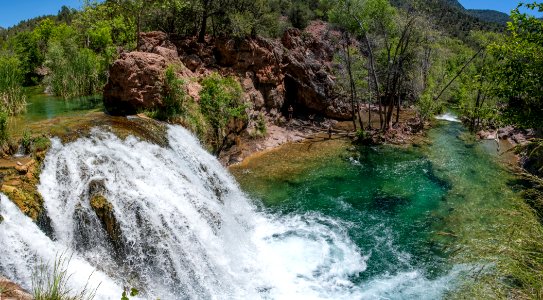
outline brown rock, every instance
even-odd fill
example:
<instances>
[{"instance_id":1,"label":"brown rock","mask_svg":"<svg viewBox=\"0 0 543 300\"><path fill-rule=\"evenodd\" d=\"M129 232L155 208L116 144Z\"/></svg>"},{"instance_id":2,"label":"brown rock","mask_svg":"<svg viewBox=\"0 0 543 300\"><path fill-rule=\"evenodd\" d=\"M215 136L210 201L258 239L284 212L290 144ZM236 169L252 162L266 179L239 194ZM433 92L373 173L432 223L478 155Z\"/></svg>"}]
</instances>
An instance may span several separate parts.
<instances>
[{"instance_id":1,"label":"brown rock","mask_svg":"<svg viewBox=\"0 0 543 300\"><path fill-rule=\"evenodd\" d=\"M290 29L286 31L280 41L262 38L248 39L241 41L219 39L210 44L198 44L192 40L176 42L185 63L193 70L197 64L191 62L197 55L207 68L219 68L227 73L232 72L240 77L246 92L253 103L253 107L258 110L263 107L270 113L274 109L284 115L289 105L294 105L295 112L313 113L332 118L345 120L350 118L349 108L341 99L334 89L335 84L330 68L335 50L332 41L322 41L326 36L327 26L321 22L314 25L311 34L303 33L297 29ZM214 64L205 64L211 60ZM248 79L253 82L247 84Z\"/></svg>"},{"instance_id":2,"label":"brown rock","mask_svg":"<svg viewBox=\"0 0 543 300\"><path fill-rule=\"evenodd\" d=\"M0 275L0 299L5 300L31 300L33 299L32 295L27 292L20 286L6 278Z\"/></svg>"},{"instance_id":3,"label":"brown rock","mask_svg":"<svg viewBox=\"0 0 543 300\"><path fill-rule=\"evenodd\" d=\"M153 53L155 52L157 47L160 47L168 49L177 51L176 46L172 43L170 41L167 34L163 32L157 31L149 32L140 33L140 43L139 48L138 46L139 51Z\"/></svg>"},{"instance_id":4,"label":"brown rock","mask_svg":"<svg viewBox=\"0 0 543 300\"><path fill-rule=\"evenodd\" d=\"M202 61L197 55L193 54L192 54L183 58L183 62L187 68L194 72L200 67L201 67L203 62Z\"/></svg>"},{"instance_id":5,"label":"brown rock","mask_svg":"<svg viewBox=\"0 0 543 300\"><path fill-rule=\"evenodd\" d=\"M158 108L162 105L162 93L164 86L164 73L168 63L164 57L154 53L134 52L122 54L120 58L111 66L109 79L104 89L104 95L103 99L105 108L108 113L114 115L126 115L139 113L140 111Z\"/></svg>"},{"instance_id":6,"label":"brown rock","mask_svg":"<svg viewBox=\"0 0 543 300\"><path fill-rule=\"evenodd\" d=\"M113 243L120 246L121 229L116 219L114 214L114 210L112 204L108 201L104 195L106 191L105 184L103 180L94 180L89 183L89 187L90 205L96 214L102 225L104 229L107 233Z\"/></svg>"},{"instance_id":7,"label":"brown rock","mask_svg":"<svg viewBox=\"0 0 543 300\"><path fill-rule=\"evenodd\" d=\"M324 22L316 22L311 24L305 32L295 29L286 30L282 38L278 40L259 38L240 40L217 39L199 43L193 38L169 42L167 34L159 32L142 33L138 52L123 54L119 60L114 63L110 70L110 79L104 90L104 102L106 110L111 114L120 115L133 114L143 110L154 109L162 106L161 93L163 86L163 74L167 64L183 62L187 67L180 75L185 78L200 77L214 70L218 71L222 74L239 76L246 91L245 99L252 102L255 110L265 109L269 113L273 110L280 113L275 114L278 119L285 115L289 106L294 106L295 115L315 114L330 118L346 120L350 118L349 107L335 90L335 84L331 69L334 53L339 49L332 32ZM187 83L188 94L197 100L199 90L198 86L190 86L190 79Z\"/></svg>"}]
</instances>

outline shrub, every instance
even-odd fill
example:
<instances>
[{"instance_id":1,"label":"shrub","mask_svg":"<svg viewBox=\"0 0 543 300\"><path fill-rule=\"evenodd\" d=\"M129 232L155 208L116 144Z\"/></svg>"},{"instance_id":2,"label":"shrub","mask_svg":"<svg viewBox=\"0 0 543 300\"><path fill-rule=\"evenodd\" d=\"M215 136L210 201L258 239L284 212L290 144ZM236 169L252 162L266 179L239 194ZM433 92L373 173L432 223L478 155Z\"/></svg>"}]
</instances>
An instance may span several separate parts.
<instances>
[{"instance_id":1,"label":"shrub","mask_svg":"<svg viewBox=\"0 0 543 300\"><path fill-rule=\"evenodd\" d=\"M32 142L31 132L27 130L25 130L21 141L22 148L23 148L25 153L28 153L30 150Z\"/></svg>"},{"instance_id":2,"label":"shrub","mask_svg":"<svg viewBox=\"0 0 543 300\"><path fill-rule=\"evenodd\" d=\"M220 153L225 144L225 139L231 132L227 127L230 122L234 120L247 120L247 115L246 110L247 106L241 101L242 91L241 85L232 77L224 77L216 73L212 73L202 81L202 89L200 93L200 107L203 114L209 123L213 130L213 138L211 142L213 146L215 154Z\"/></svg>"},{"instance_id":3,"label":"shrub","mask_svg":"<svg viewBox=\"0 0 543 300\"><path fill-rule=\"evenodd\" d=\"M253 133L251 135L252 138L258 138L265 137L267 134L267 125L266 120L263 113L259 113L255 121L255 129Z\"/></svg>"},{"instance_id":4,"label":"shrub","mask_svg":"<svg viewBox=\"0 0 543 300\"><path fill-rule=\"evenodd\" d=\"M165 72L165 87L163 93L163 99L164 105L162 108L146 112L149 117L164 121L182 124L186 128L196 134L201 140L205 140L207 135L208 127L206 120L202 114L196 102L189 96L185 93L185 82L177 77L176 72L177 65L170 65Z\"/></svg>"},{"instance_id":5,"label":"shrub","mask_svg":"<svg viewBox=\"0 0 543 300\"><path fill-rule=\"evenodd\" d=\"M4 108L3 110L10 115L14 115L22 113L26 110L26 96L25 96L22 88L23 76L20 70L20 64L18 59L14 56L4 54L0 54L0 105Z\"/></svg>"},{"instance_id":6,"label":"shrub","mask_svg":"<svg viewBox=\"0 0 543 300\"><path fill-rule=\"evenodd\" d=\"M294 27L300 29L305 29L309 23L309 21L313 18L313 14L310 8L306 4L302 3L294 3L288 12L288 16L289 20Z\"/></svg>"},{"instance_id":7,"label":"shrub","mask_svg":"<svg viewBox=\"0 0 543 300\"><path fill-rule=\"evenodd\" d=\"M186 96L184 88L184 82L177 77L175 69L176 67L172 65L169 65L165 72L165 87L163 93L163 107L156 111L154 115L157 119L165 121L170 121L174 118L184 115L185 111L184 105L186 101Z\"/></svg>"},{"instance_id":8,"label":"shrub","mask_svg":"<svg viewBox=\"0 0 543 300\"><path fill-rule=\"evenodd\" d=\"M1 110L0 111L0 146L4 144L4 143L8 141L8 134L7 129L8 121L8 117L7 113Z\"/></svg>"},{"instance_id":9,"label":"shrub","mask_svg":"<svg viewBox=\"0 0 543 300\"><path fill-rule=\"evenodd\" d=\"M104 83L103 79L100 75L104 66L101 62L101 58L90 49L78 49L76 42L72 39L67 39L62 41L54 40L50 42L45 64L49 68L50 72L45 81L51 88L51 90L54 94L66 99L84 96L92 95L100 91Z\"/></svg>"}]
</instances>

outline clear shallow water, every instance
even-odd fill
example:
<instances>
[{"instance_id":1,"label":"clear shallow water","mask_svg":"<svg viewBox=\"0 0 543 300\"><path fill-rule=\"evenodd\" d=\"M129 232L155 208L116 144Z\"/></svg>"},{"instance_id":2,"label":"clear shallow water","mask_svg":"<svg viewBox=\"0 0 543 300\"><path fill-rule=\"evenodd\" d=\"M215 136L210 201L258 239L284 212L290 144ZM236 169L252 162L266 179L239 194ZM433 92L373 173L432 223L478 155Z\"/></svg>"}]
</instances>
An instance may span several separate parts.
<instances>
[{"instance_id":1,"label":"clear shallow water","mask_svg":"<svg viewBox=\"0 0 543 300\"><path fill-rule=\"evenodd\" d=\"M10 119L10 131L16 133L22 133L27 125L31 123L47 120L62 116L75 116L84 114L92 111L101 110L103 106L101 98L98 96L86 97L74 99L66 100L50 95L44 94L41 87L26 88L27 100L27 106L26 113Z\"/></svg>"},{"instance_id":2,"label":"clear shallow water","mask_svg":"<svg viewBox=\"0 0 543 300\"><path fill-rule=\"evenodd\" d=\"M319 214L334 220L340 220L349 237L366 258L366 269L350 279L361 291L364 299L436 299L445 297L466 282L466 275L478 264L499 264L502 260L498 248L507 249L511 241L511 229L517 221L508 212L517 211L518 199L510 184L514 176L496 161L496 147L485 143L467 143L462 140L466 133L460 122L445 120L429 132L430 145L403 149L389 146L365 147L347 150L350 146L329 142L319 145L295 145L269 153L231 169L244 189L255 198L262 199L264 208L274 214L286 216L310 214ZM334 149L322 155L323 149Z\"/></svg>"}]
</instances>

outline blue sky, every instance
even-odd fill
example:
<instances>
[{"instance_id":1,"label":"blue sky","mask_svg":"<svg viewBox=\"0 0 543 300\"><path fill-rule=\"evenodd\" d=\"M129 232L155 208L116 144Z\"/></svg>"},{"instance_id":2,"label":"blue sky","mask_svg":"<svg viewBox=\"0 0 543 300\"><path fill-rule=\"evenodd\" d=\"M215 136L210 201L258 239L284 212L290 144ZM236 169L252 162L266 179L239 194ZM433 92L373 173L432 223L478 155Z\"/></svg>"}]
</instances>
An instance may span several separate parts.
<instances>
[{"instance_id":1,"label":"blue sky","mask_svg":"<svg viewBox=\"0 0 543 300\"><path fill-rule=\"evenodd\" d=\"M57 14L60 9L63 5L74 8L81 8L83 2L80 0L0 0L0 26L6 28L17 24L21 21L35 17L50 14Z\"/></svg>"},{"instance_id":2,"label":"blue sky","mask_svg":"<svg viewBox=\"0 0 543 300\"><path fill-rule=\"evenodd\" d=\"M15 25L23 20L38 16L49 14L56 14L63 5L74 8L80 8L82 5L82 0L0 0L0 26L6 28ZM466 8L481 9L493 9L508 13L517 6L518 0L459 0ZM529 0L528 2L533 2L533 0ZM542 15L541 13L537 15Z\"/></svg>"},{"instance_id":3,"label":"blue sky","mask_svg":"<svg viewBox=\"0 0 543 300\"><path fill-rule=\"evenodd\" d=\"M529 3L533 3L535 0L523 0L525 1L519 0L458 0L465 8L470 9L491 9L503 12L509 14L511 10L515 8L520 2ZM536 15L543 15L540 13L536 13Z\"/></svg>"}]
</instances>

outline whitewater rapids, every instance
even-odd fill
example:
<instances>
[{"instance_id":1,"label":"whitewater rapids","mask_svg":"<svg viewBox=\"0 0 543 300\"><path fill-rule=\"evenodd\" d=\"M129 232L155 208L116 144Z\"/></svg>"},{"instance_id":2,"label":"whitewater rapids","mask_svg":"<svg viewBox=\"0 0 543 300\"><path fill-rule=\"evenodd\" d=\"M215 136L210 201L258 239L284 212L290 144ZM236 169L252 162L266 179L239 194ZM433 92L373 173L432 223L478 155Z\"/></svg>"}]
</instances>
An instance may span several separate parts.
<instances>
[{"instance_id":1,"label":"whitewater rapids","mask_svg":"<svg viewBox=\"0 0 543 300\"><path fill-rule=\"evenodd\" d=\"M73 256L67 272L72 274L69 284L75 291L87 285L98 290L96 299L119 299L124 286L140 289L143 299L342 299L394 298L402 294L419 298L433 299L440 296L449 278L430 282L416 271L375 279L365 285L357 284L357 279L365 269L367 258L346 234L349 224L314 213L279 217L259 210L240 190L235 181L216 159L203 149L196 138L183 128L171 125L168 129L169 147L162 147L131 137L121 139L110 133L95 128L89 136L65 145L55 138L45 160L39 186L53 230L49 237L15 207L4 195L0 195L0 213L5 219L0 225L0 273L30 289L32 273L38 262L52 262L59 253L68 253ZM120 243L114 245L90 205L89 186L96 181L104 181L106 198L111 204L121 232Z\"/></svg>"}]
</instances>

